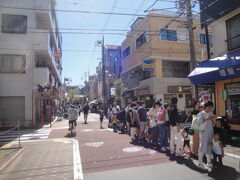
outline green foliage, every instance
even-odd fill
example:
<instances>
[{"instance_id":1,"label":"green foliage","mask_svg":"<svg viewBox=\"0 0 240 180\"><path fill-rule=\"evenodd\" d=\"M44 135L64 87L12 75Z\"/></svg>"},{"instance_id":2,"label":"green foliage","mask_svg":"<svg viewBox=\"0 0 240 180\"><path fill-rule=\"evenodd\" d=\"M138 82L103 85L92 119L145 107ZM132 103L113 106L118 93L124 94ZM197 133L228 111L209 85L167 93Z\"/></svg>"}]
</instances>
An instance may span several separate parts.
<instances>
[{"instance_id":1,"label":"green foliage","mask_svg":"<svg viewBox=\"0 0 240 180\"><path fill-rule=\"evenodd\" d=\"M127 90L127 89L122 82L122 81L123 80L120 79L116 80L114 84L115 84L115 93L116 91L115 101L120 102L121 102L122 94L123 92Z\"/></svg>"}]
</instances>

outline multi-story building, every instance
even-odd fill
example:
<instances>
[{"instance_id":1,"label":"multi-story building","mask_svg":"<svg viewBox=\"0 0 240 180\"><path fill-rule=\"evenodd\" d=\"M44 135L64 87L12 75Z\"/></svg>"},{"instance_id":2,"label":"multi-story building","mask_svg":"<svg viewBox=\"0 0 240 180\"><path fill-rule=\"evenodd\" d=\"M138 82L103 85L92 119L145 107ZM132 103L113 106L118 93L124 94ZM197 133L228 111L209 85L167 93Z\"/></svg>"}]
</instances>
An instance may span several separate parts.
<instances>
[{"instance_id":1,"label":"multi-story building","mask_svg":"<svg viewBox=\"0 0 240 180\"><path fill-rule=\"evenodd\" d=\"M0 112L0 126L14 126L20 120L22 126L29 127L35 127L40 126L52 120L56 106L59 102L59 95L61 84L62 60L61 61L62 47L62 38L60 33L58 30L58 22L55 9L54 1L48 0L0 0L0 22L1 26L0 37ZM40 87L47 86L44 92L38 92L37 90L40 85Z\"/></svg>"},{"instance_id":2,"label":"multi-story building","mask_svg":"<svg viewBox=\"0 0 240 180\"><path fill-rule=\"evenodd\" d=\"M127 34L127 38L122 43L122 80L128 90L123 93L125 103L136 101L148 101L152 102L160 99L163 102L170 102L170 99L175 95L178 99L178 108L182 110L192 105L192 86L187 77L190 71L190 65L188 33L185 25L186 23L186 18L180 17L169 23L176 15L173 13L169 14L166 13L162 14L150 14L144 18L140 17L132 24L131 31ZM199 20L195 19L193 21L195 29L194 31L195 45L195 51L197 59L198 60L206 59L206 50L205 31L201 29Z\"/></svg>"},{"instance_id":3,"label":"multi-story building","mask_svg":"<svg viewBox=\"0 0 240 180\"><path fill-rule=\"evenodd\" d=\"M201 23L202 27L206 28L211 28L212 32L212 58L208 61L203 62L197 66L195 70L188 76L194 84L204 84L213 83L215 87L216 111L217 115L223 116L227 115L227 120L231 125L231 130L240 130L240 1L236 0L231 0L227 1L223 0L218 0L217 2L213 0L200 0L201 16Z\"/></svg>"},{"instance_id":4,"label":"multi-story building","mask_svg":"<svg viewBox=\"0 0 240 180\"><path fill-rule=\"evenodd\" d=\"M97 81L98 83L97 78L97 76L95 75L91 75L93 76L89 76L89 102L93 101L94 100L98 99L98 86Z\"/></svg>"},{"instance_id":5,"label":"multi-story building","mask_svg":"<svg viewBox=\"0 0 240 180\"><path fill-rule=\"evenodd\" d=\"M107 45L105 47L105 68L106 90L106 94L107 102L111 104L112 103L115 101L115 97L114 92L115 84L114 84L116 80L121 78L122 65L121 53L121 46Z\"/></svg>"}]
</instances>

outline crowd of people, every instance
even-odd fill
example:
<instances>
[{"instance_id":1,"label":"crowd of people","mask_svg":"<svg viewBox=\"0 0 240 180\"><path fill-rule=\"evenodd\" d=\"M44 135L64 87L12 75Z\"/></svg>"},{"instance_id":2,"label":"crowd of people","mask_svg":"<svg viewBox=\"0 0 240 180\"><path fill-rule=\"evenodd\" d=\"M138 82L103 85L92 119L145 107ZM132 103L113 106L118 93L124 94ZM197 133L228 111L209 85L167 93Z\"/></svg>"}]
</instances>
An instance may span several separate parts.
<instances>
[{"instance_id":1,"label":"crowd of people","mask_svg":"<svg viewBox=\"0 0 240 180\"><path fill-rule=\"evenodd\" d=\"M196 102L193 109L190 114L191 115L192 123L191 127L180 127L177 105L177 98L171 98L171 104L166 103L162 104L159 102L155 102L151 108L147 110L145 102L133 103L129 104L124 108L122 109L115 103L108 108L109 127L112 127L114 132L119 132L129 134L131 138L131 143L136 144L149 144L155 149L161 152L168 152L172 155L179 156L183 156L186 158L198 158L199 167L210 170L222 166L222 158L224 155L223 146L221 142L221 138L219 133L214 133L214 126L216 121L216 117L213 113L214 104L210 101L200 105L200 103ZM102 128L103 115L100 111L100 121L101 123L100 128ZM207 159L207 164L204 166L203 159L205 154ZM189 132L190 128L193 132L191 140ZM212 155L213 157L213 164L212 161Z\"/></svg>"}]
</instances>

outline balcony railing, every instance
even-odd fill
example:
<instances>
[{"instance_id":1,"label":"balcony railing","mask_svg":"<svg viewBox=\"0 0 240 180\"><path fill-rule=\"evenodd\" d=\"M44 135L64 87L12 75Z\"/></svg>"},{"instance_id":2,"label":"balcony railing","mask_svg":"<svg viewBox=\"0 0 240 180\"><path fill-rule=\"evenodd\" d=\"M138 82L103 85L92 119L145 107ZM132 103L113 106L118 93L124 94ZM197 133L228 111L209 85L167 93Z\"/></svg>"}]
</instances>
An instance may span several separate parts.
<instances>
[{"instance_id":1,"label":"balcony railing","mask_svg":"<svg viewBox=\"0 0 240 180\"><path fill-rule=\"evenodd\" d=\"M58 76L59 79L61 79L60 71L59 66L59 65L56 61L54 57L54 52L57 51L54 46L54 45L51 44L51 34L46 30L39 30L39 29L35 31L36 33L34 35L34 49L37 50L37 54L38 54L44 57L44 58L48 58L51 62L50 64L54 67L55 71Z\"/></svg>"}]
</instances>

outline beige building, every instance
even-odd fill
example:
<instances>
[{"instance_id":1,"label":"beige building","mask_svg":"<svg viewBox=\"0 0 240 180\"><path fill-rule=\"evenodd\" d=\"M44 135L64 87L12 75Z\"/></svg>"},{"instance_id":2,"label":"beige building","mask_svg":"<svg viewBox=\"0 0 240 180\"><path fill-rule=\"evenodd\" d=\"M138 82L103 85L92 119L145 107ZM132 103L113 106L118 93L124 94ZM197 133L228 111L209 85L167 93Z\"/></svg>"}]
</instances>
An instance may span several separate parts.
<instances>
[{"instance_id":1,"label":"beige building","mask_svg":"<svg viewBox=\"0 0 240 180\"><path fill-rule=\"evenodd\" d=\"M192 102L192 86L187 77L190 71L190 64L188 34L187 30L183 25L186 19L182 17L178 18L165 28L166 24L172 19L175 14L150 14L143 18L139 18L133 23L126 39L122 43L122 79L128 89L129 90L123 93L125 103L135 101L149 100L150 101L162 99L162 102L170 102L171 97L175 94L178 99L178 108L182 110L191 106ZM206 58L206 43L204 30L201 30L199 20L194 19L194 24L195 28L194 32L195 44L195 51L198 62Z\"/></svg>"}]
</instances>

